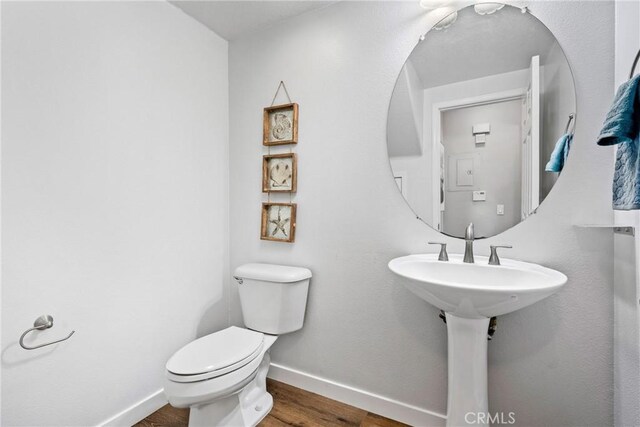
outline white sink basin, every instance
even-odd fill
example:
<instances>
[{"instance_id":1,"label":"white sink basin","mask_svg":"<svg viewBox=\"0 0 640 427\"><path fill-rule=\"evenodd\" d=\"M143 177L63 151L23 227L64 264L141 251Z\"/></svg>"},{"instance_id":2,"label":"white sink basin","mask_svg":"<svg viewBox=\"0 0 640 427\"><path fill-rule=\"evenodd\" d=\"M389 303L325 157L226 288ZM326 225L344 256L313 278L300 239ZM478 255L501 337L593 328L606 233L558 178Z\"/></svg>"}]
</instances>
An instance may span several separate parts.
<instances>
[{"instance_id":1,"label":"white sink basin","mask_svg":"<svg viewBox=\"0 0 640 427\"><path fill-rule=\"evenodd\" d=\"M394 273L409 280L404 281L407 288L421 298L446 312L448 344L448 382L447 427L473 426L478 427L489 427L488 417L487 332L490 317L508 313L532 304L557 292L567 281L567 277L560 272L534 264L502 258L499 266L488 265L488 257L476 256L474 264L464 263L462 255L449 255L449 261L439 261L436 254L407 255L391 260L388 265ZM468 414L484 414L483 422L478 418L467 418Z\"/></svg>"},{"instance_id":2,"label":"white sink basin","mask_svg":"<svg viewBox=\"0 0 640 427\"><path fill-rule=\"evenodd\" d=\"M438 261L438 254L421 254L401 257L391 260L388 265L395 274L411 280L405 282L406 287L421 298L439 308L458 317L474 319L502 315L530 305L555 293L567 282L567 277L560 272L531 263L502 258L499 266L488 265L488 257L476 256L474 264L464 263L461 255L449 255L449 261Z\"/></svg>"}]
</instances>

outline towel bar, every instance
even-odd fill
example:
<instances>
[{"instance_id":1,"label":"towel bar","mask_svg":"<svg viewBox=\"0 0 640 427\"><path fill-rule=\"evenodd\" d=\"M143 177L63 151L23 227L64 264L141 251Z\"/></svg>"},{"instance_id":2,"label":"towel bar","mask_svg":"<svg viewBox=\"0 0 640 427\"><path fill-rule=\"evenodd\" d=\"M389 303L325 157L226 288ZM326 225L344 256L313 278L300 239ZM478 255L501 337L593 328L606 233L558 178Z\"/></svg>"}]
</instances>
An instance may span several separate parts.
<instances>
[{"instance_id":1,"label":"towel bar","mask_svg":"<svg viewBox=\"0 0 640 427\"><path fill-rule=\"evenodd\" d=\"M564 134L567 134L571 125L571 124L574 119L575 115L576 114L572 113L570 114L569 115L568 122L567 122Z\"/></svg>"},{"instance_id":2,"label":"towel bar","mask_svg":"<svg viewBox=\"0 0 640 427\"><path fill-rule=\"evenodd\" d=\"M29 346L25 345L23 341L26 335L32 331L37 330L42 330L50 328L53 326L53 317L50 315L43 315L34 320L34 327L29 329L22 334L19 340L19 343L21 347L27 350L32 350L47 346L67 340L75 333L75 329L66 337L58 340L43 344L35 346Z\"/></svg>"},{"instance_id":3,"label":"towel bar","mask_svg":"<svg viewBox=\"0 0 640 427\"><path fill-rule=\"evenodd\" d=\"M632 65L629 77L629 79L632 79L634 76L636 67L640 59L640 50L639 50L635 57L635 58Z\"/></svg>"},{"instance_id":4,"label":"towel bar","mask_svg":"<svg viewBox=\"0 0 640 427\"><path fill-rule=\"evenodd\" d=\"M618 234L622 234L626 235L635 236L636 227L635 225L613 224L576 224L573 226L580 228L588 228L607 229L611 229L614 233Z\"/></svg>"}]
</instances>

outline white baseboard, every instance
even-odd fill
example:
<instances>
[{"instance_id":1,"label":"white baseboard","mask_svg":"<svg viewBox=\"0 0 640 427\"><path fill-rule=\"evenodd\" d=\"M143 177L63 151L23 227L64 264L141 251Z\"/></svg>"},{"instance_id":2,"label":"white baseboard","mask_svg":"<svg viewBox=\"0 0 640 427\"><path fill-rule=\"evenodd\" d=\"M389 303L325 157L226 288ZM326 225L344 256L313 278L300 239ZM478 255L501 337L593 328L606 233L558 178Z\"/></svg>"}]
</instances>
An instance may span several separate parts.
<instances>
[{"instance_id":1,"label":"white baseboard","mask_svg":"<svg viewBox=\"0 0 640 427\"><path fill-rule=\"evenodd\" d=\"M446 422L446 416L435 412L343 384L277 364L272 363L270 367L268 377L329 398L414 426L427 427L444 427ZM162 388L154 393L98 425L102 427L128 427L133 425L167 404Z\"/></svg>"},{"instance_id":2,"label":"white baseboard","mask_svg":"<svg viewBox=\"0 0 640 427\"><path fill-rule=\"evenodd\" d=\"M427 427L440 427L445 426L447 416L435 412L359 389L284 366L272 363L269 370L268 377L335 400L414 426Z\"/></svg>"},{"instance_id":3,"label":"white baseboard","mask_svg":"<svg viewBox=\"0 0 640 427\"><path fill-rule=\"evenodd\" d=\"M107 420L99 424L100 427L129 427L135 424L162 407L168 403L162 388L154 393L131 406Z\"/></svg>"}]
</instances>

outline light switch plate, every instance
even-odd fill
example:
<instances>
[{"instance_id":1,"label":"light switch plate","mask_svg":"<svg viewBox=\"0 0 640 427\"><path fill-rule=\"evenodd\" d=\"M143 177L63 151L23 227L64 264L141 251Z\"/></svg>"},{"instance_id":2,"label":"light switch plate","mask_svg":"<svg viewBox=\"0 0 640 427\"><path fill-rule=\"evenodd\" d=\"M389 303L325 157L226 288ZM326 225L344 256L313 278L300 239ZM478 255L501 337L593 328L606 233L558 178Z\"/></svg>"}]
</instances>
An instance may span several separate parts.
<instances>
[{"instance_id":1,"label":"light switch plate","mask_svg":"<svg viewBox=\"0 0 640 427\"><path fill-rule=\"evenodd\" d=\"M481 123L472 126L472 132L474 135L477 134L488 134L491 132L491 128L490 123Z\"/></svg>"},{"instance_id":2,"label":"light switch plate","mask_svg":"<svg viewBox=\"0 0 640 427\"><path fill-rule=\"evenodd\" d=\"M498 204L497 207L497 215L504 215L504 205L502 204Z\"/></svg>"},{"instance_id":3,"label":"light switch plate","mask_svg":"<svg viewBox=\"0 0 640 427\"><path fill-rule=\"evenodd\" d=\"M486 201L486 191L482 190L478 190L480 191L473 191L472 201Z\"/></svg>"}]
</instances>

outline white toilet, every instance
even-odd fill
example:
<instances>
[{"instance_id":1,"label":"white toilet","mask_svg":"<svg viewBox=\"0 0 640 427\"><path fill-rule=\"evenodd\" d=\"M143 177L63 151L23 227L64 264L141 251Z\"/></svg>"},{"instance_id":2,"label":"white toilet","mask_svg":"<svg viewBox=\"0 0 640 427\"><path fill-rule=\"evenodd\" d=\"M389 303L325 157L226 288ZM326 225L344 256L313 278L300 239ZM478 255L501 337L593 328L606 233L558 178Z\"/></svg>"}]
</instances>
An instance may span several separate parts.
<instances>
[{"instance_id":1,"label":"white toilet","mask_svg":"<svg viewBox=\"0 0 640 427\"><path fill-rule=\"evenodd\" d=\"M173 407L190 407L189 426L223 426L238 427L255 426L268 414L273 405L273 398L266 390L266 378L270 363L269 350L279 335L299 330L303 324L311 271L305 268L253 263L240 266L233 273L237 281L243 316L246 328L230 327L195 340L176 352L166 364L166 378L164 384L164 393Z\"/></svg>"}]
</instances>

